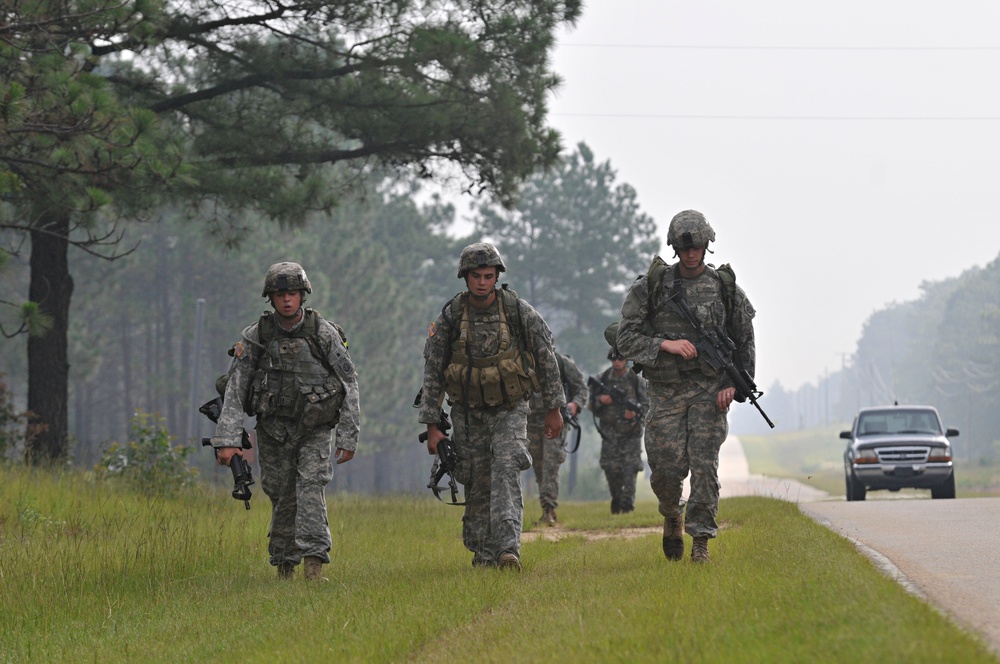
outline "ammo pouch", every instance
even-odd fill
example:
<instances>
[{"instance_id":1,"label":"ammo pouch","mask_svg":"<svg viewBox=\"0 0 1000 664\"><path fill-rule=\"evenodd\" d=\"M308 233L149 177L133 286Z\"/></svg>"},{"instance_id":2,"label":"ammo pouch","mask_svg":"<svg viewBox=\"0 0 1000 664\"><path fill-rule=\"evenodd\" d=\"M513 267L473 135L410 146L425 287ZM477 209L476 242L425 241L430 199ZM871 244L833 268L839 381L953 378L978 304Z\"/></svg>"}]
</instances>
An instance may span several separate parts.
<instances>
[{"instance_id":1,"label":"ammo pouch","mask_svg":"<svg viewBox=\"0 0 1000 664\"><path fill-rule=\"evenodd\" d=\"M263 389L263 372L257 371L250 382L244 404L244 410L248 416L264 416L272 413L277 406L274 394Z\"/></svg>"},{"instance_id":2,"label":"ammo pouch","mask_svg":"<svg viewBox=\"0 0 1000 664\"><path fill-rule=\"evenodd\" d=\"M300 427L304 429L312 429L321 425L332 425L339 422L340 408L344 400L344 393L339 384L336 380L329 380L322 385L314 386L300 386L300 392L302 399L302 412L300 420Z\"/></svg>"},{"instance_id":3,"label":"ammo pouch","mask_svg":"<svg viewBox=\"0 0 1000 664\"><path fill-rule=\"evenodd\" d=\"M646 365L641 365L641 375L648 381L663 383L670 383L679 380L681 373L678 366L678 361L676 357L668 353L661 351L658 356L654 366Z\"/></svg>"},{"instance_id":4,"label":"ammo pouch","mask_svg":"<svg viewBox=\"0 0 1000 664\"><path fill-rule=\"evenodd\" d=\"M444 372L445 389L452 403L461 403L470 409L501 406L512 408L519 402L527 399L532 391L540 391L540 383L537 375L535 358L530 352L521 350L512 337L505 303L499 302L498 309L500 324L499 352L489 357L469 357L468 340L471 336L468 303L464 304L458 338L453 341L450 362Z\"/></svg>"},{"instance_id":5,"label":"ammo pouch","mask_svg":"<svg viewBox=\"0 0 1000 664\"><path fill-rule=\"evenodd\" d=\"M540 386L535 369L535 362L532 355L514 347L493 356L482 358L472 358L471 377L469 371L469 358L454 355L444 374L446 391L452 402L461 403L472 409L487 407L504 406L511 408L529 396L530 392L538 390Z\"/></svg>"}]
</instances>

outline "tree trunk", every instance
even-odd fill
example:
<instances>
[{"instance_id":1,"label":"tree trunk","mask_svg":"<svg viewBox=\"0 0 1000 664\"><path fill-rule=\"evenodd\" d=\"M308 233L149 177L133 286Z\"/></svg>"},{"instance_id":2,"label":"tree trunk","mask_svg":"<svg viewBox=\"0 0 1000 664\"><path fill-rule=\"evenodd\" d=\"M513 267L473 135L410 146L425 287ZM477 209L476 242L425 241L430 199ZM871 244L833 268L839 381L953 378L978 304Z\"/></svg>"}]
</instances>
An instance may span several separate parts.
<instances>
[{"instance_id":1,"label":"tree trunk","mask_svg":"<svg viewBox=\"0 0 1000 664\"><path fill-rule=\"evenodd\" d=\"M34 423L44 425L44 429L31 442L26 450L26 461L32 465L45 465L65 458L68 450L67 434L68 430L68 321L73 284L68 265L68 247L69 217L59 212L45 212L31 233L29 300L38 303L41 312L52 317L53 327L41 336L30 336L27 343L28 366L28 407Z\"/></svg>"},{"instance_id":2,"label":"tree trunk","mask_svg":"<svg viewBox=\"0 0 1000 664\"><path fill-rule=\"evenodd\" d=\"M124 406L123 411L124 419L122 423L127 437L130 433L132 417L135 411L134 402L134 387L132 383L132 357L131 324L127 308L123 308L120 319L121 331L122 389L121 402Z\"/></svg>"}]
</instances>

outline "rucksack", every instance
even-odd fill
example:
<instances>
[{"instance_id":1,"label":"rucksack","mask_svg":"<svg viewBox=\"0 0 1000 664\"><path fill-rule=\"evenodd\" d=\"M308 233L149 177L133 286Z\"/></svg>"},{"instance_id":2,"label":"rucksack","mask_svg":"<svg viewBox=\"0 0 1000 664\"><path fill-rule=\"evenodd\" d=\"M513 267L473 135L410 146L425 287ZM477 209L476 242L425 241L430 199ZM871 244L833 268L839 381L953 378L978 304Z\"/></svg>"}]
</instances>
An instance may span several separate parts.
<instances>
[{"instance_id":1,"label":"rucksack","mask_svg":"<svg viewBox=\"0 0 1000 664\"><path fill-rule=\"evenodd\" d=\"M651 263L647 273L648 305L648 311L653 312L663 299L663 274L671 267L657 254ZM725 308L727 325L732 324L732 317L731 313L734 305L736 294L736 281L735 272L729 263L713 268L722 285L723 303Z\"/></svg>"},{"instance_id":2,"label":"rucksack","mask_svg":"<svg viewBox=\"0 0 1000 664\"><path fill-rule=\"evenodd\" d=\"M509 288L507 284L503 284L497 291L508 320L513 322L512 327L518 330L519 343L522 347L527 341L527 336L522 328L522 321L520 313L519 298L516 292ZM460 293L447 302L442 309L442 315L450 328L450 340L453 341L459 335L459 327L458 322L462 317Z\"/></svg>"}]
</instances>

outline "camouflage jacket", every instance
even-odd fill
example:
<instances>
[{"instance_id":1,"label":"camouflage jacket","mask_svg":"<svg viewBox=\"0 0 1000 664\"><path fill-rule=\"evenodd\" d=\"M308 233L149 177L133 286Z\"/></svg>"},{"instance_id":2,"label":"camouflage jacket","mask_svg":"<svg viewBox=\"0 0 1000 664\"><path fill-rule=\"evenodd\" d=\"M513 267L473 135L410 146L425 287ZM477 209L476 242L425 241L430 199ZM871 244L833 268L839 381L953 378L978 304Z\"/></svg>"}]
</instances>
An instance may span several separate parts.
<instances>
[{"instance_id":1,"label":"camouflage jacket","mask_svg":"<svg viewBox=\"0 0 1000 664\"><path fill-rule=\"evenodd\" d=\"M214 447L240 447L243 427L244 399L264 351L259 344L258 322L243 330L241 341L234 346L223 407L212 442ZM340 408L339 421L336 425L336 447L354 451L357 447L360 430L360 410L357 374L341 336L333 324L320 317L318 323L318 346L325 355L325 364L330 367L344 390L344 398ZM268 422L268 433L279 440L285 439L297 433L298 422ZM305 321L305 317L294 327L292 332L301 327ZM276 334L280 336L283 332L276 326Z\"/></svg>"},{"instance_id":2,"label":"camouflage jacket","mask_svg":"<svg viewBox=\"0 0 1000 664\"><path fill-rule=\"evenodd\" d=\"M680 315L667 306L666 302L674 287L673 266L663 273L662 296L659 302L651 302L648 275L639 276L629 289L621 309L622 319L618 330L617 345L620 352L631 360L643 366L643 375L648 381L656 383L674 383L680 381L695 381L709 390L728 386L729 379L723 372L714 370L700 358L688 360L660 350L660 344L665 338L686 339L697 343L697 331ZM722 280L709 264L698 277L681 279L681 286L686 300L701 323L707 327L717 325L726 330L738 348L743 366L752 378L755 370L755 348L753 323L755 311L742 288L736 286L731 308L725 305Z\"/></svg>"},{"instance_id":3,"label":"camouflage jacket","mask_svg":"<svg viewBox=\"0 0 1000 664\"><path fill-rule=\"evenodd\" d=\"M535 368L541 388L541 402L546 409L559 408L565 404L565 398L551 332L541 315L525 300L517 298L518 324L513 325L514 333L521 348L534 356ZM445 395L444 373L450 361L453 343L458 334L458 321L451 316L452 299L429 327L424 349L424 373L422 398L419 413L419 422L428 424L439 422L439 404L443 403ZM483 311L470 306L474 333L470 341L470 351L474 357L488 357L498 352L500 341L500 313L501 299L498 295L493 303Z\"/></svg>"}]
</instances>

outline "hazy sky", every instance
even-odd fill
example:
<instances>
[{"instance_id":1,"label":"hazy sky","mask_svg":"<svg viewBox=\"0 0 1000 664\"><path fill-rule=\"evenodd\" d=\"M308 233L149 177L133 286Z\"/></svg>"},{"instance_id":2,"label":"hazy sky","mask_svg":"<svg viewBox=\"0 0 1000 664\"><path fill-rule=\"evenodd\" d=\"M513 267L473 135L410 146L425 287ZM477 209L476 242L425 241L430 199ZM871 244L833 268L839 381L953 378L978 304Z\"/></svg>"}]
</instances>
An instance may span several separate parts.
<instances>
[{"instance_id":1,"label":"hazy sky","mask_svg":"<svg viewBox=\"0 0 1000 664\"><path fill-rule=\"evenodd\" d=\"M640 207L657 221L664 246L668 221L679 210L693 208L704 212L717 233L713 263L731 263L757 310L758 384L766 390L777 379L788 389L817 380L854 352L866 318L889 303L917 299L922 282L954 277L973 266L983 266L1000 254L1000 86L1000 2L840 1L835 3L644 0L590 0L576 28L562 35L552 63L565 82L550 106L550 123L562 132L568 148L586 141L599 161L610 160L621 181L636 187Z\"/></svg>"}]
</instances>

